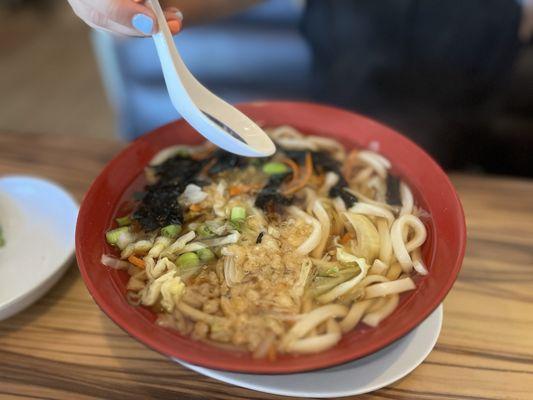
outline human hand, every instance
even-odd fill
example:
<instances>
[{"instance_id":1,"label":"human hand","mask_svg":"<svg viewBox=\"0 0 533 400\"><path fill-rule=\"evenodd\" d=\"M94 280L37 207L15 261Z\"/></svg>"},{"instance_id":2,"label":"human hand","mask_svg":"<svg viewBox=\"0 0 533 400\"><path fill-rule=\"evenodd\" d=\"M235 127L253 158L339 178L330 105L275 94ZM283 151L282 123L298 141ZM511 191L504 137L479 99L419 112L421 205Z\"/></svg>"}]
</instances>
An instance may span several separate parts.
<instances>
[{"instance_id":1,"label":"human hand","mask_svg":"<svg viewBox=\"0 0 533 400\"><path fill-rule=\"evenodd\" d=\"M145 0L68 0L76 15L93 28L110 32L121 35L134 36L150 36L158 31L157 20L150 6L146 4ZM182 14L176 7L167 7L163 10L172 34L177 34L181 29Z\"/></svg>"}]
</instances>

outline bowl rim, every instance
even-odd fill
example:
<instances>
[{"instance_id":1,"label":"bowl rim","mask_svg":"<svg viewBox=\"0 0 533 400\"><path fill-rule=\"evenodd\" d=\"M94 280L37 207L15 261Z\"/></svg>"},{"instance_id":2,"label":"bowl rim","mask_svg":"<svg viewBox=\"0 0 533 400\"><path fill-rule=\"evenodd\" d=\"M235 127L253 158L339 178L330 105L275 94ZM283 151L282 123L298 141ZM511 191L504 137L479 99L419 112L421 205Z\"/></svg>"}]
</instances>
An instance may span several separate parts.
<instances>
[{"instance_id":1,"label":"bowl rim","mask_svg":"<svg viewBox=\"0 0 533 400\"><path fill-rule=\"evenodd\" d=\"M334 114L339 113L348 114L387 130L401 144L407 145L424 157L438 175L437 179L446 185L451 194L451 199L457 208L458 213L456 217L459 222L457 234L459 246L454 264L449 269L448 279L442 283L432 302L427 304L424 310L412 318L409 322L380 340L376 340L363 351L356 353L346 352L332 360L326 360L322 359L312 362L308 360L299 367L284 367L282 363L276 362L271 363L269 367L249 364L246 368L239 365L228 365L227 361L213 359L206 355L199 354L192 357L182 354L177 346L170 349L151 337L133 329L127 317L108 304L103 294L98 289L96 283L91 280L88 274L88 269L92 267L87 265L81 251L80 236L86 213L86 201L95 189L124 156L134 148L141 146L143 142L149 142L163 131L175 124L185 122L181 119L168 123L138 138L130 143L109 161L93 182L84 197L79 211L76 229L76 258L82 278L90 294L96 303L105 314L123 330L143 344L167 357L180 359L189 363L208 368L242 373L267 374L286 374L311 371L339 365L370 355L403 337L426 319L442 302L452 287L458 275L462 265L466 248L466 224L464 212L460 199L451 181L437 162L424 150L407 137L387 125L352 111L336 107L309 102L291 101L260 101L236 104L243 112L254 107L301 107Z\"/></svg>"}]
</instances>

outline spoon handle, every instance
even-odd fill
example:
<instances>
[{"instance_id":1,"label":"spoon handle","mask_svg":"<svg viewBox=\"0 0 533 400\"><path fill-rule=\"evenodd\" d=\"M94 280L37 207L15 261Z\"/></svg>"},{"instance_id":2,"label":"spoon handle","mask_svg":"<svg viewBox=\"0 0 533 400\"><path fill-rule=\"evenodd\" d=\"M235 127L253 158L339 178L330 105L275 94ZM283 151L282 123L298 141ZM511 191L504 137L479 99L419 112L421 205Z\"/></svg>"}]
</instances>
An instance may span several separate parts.
<instances>
[{"instance_id":1,"label":"spoon handle","mask_svg":"<svg viewBox=\"0 0 533 400\"><path fill-rule=\"evenodd\" d=\"M275 147L270 139L253 121L229 104L216 96L203 86L190 72L183 61L177 49L160 4L158 0L148 0L156 16L159 27L159 32L155 34L153 38L161 64L166 84L172 103L181 116L202 135L212 142L228 151L245 156L258 157L268 156L274 153Z\"/></svg>"}]
</instances>

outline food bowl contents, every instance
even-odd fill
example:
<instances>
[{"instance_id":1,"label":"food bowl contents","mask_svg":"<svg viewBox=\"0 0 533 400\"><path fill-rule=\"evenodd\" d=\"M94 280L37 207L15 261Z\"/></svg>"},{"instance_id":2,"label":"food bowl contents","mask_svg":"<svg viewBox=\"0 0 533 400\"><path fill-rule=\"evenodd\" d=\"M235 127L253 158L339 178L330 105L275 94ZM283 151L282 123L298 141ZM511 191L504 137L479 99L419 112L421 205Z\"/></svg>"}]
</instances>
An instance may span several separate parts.
<instances>
[{"instance_id":1,"label":"food bowl contents","mask_svg":"<svg viewBox=\"0 0 533 400\"><path fill-rule=\"evenodd\" d=\"M267 130L279 150L268 159L243 158L217 149L208 143L197 146L172 146L158 153L146 168L147 185L142 193L135 195L135 210L127 215L117 215L105 238L110 247L108 254L102 255L102 263L108 267L125 270L129 275L126 297L132 305L151 307L158 315L158 323L190 337L235 351L251 352L254 357L273 359L279 354L300 354L321 352L334 346L360 323L375 328L396 309L401 293L415 289L414 276L429 274L420 252L428 234L422 220L430 216L417 206L407 184L391 172L391 163L380 154L366 149L347 150L338 142L329 138L304 135L292 127L282 126Z\"/></svg>"}]
</instances>

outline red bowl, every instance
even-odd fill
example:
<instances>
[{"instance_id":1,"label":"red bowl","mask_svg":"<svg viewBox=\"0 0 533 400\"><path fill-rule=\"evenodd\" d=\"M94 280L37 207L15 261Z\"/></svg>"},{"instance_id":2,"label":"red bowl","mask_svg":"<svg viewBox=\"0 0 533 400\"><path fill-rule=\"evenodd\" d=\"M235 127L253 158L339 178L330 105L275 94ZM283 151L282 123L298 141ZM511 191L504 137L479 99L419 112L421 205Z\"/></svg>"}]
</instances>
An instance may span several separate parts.
<instances>
[{"instance_id":1,"label":"red bowl","mask_svg":"<svg viewBox=\"0 0 533 400\"><path fill-rule=\"evenodd\" d=\"M327 136L337 139L349 148L379 145L378 151L391 161L394 172L402 177L411 187L417 203L430 213L431 217L427 219L428 239L423 250L423 256L430 273L418 280L416 290L403 295L396 311L374 329L362 325L345 335L337 346L319 354L300 356L280 356L276 361L256 360L247 355L232 353L182 336L176 331L160 327L155 324L155 315L148 308L130 306L125 299L127 273L104 267L100 262L101 255L109 251L104 239L104 234L131 194L142 187L143 169L155 153L165 147L176 144L196 144L204 139L182 120L164 126L136 140L112 160L94 182L85 197L79 213L76 235L76 255L82 276L94 300L112 320L136 339L162 354L205 367L245 373L292 373L333 366L371 354L399 339L422 322L442 301L452 286L460 269L465 250L466 232L463 210L454 188L441 168L417 145L391 129L372 120L350 112L320 105L285 102L262 102L240 105L240 109L260 124L271 126L288 124L306 133Z\"/></svg>"}]
</instances>

